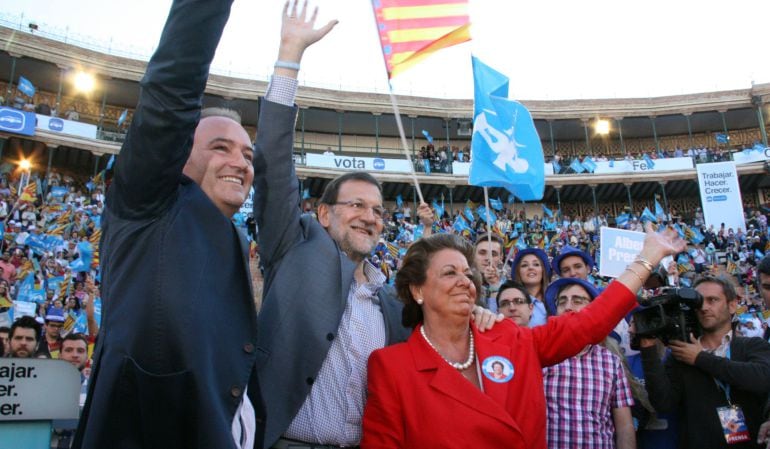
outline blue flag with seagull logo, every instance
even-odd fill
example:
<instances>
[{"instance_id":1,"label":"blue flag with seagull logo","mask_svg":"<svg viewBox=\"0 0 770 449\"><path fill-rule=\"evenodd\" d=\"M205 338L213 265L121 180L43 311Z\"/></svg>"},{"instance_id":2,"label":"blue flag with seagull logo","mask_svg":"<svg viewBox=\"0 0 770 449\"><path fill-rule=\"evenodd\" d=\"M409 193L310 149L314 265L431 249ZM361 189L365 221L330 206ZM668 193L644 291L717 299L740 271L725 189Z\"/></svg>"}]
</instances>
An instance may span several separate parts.
<instances>
[{"instance_id":1,"label":"blue flag with seagull logo","mask_svg":"<svg viewBox=\"0 0 770 449\"><path fill-rule=\"evenodd\" d=\"M469 178L469 184L479 186L505 188L516 196L525 201L542 199L545 185L544 160L542 145L530 113L522 104L508 99L509 78L485 64L474 56L472 60L474 79L474 123L471 147L472 154Z\"/></svg>"},{"instance_id":2,"label":"blue flag with seagull logo","mask_svg":"<svg viewBox=\"0 0 770 449\"><path fill-rule=\"evenodd\" d=\"M17 87L18 91L22 92L24 94L29 97L33 97L35 95L36 89L35 87L29 80L20 75L19 80Z\"/></svg>"}]
</instances>

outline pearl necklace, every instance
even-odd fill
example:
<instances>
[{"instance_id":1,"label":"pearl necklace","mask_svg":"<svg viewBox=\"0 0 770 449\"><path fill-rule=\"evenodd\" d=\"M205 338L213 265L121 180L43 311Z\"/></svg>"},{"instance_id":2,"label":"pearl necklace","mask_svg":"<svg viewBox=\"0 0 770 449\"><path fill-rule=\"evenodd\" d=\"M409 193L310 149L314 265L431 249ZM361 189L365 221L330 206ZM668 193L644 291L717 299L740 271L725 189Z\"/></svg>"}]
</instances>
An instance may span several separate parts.
<instances>
[{"instance_id":1,"label":"pearl necklace","mask_svg":"<svg viewBox=\"0 0 770 449\"><path fill-rule=\"evenodd\" d=\"M420 331L422 336L429 345L432 348L441 356L443 360L451 366L459 371L467 370L472 364L474 360L475 355L474 346L474 339L472 331L469 332L469 347L470 345L469 354L467 360L463 363L453 362L444 357L438 349L429 339L424 329L424 326L420 326Z\"/></svg>"}]
</instances>

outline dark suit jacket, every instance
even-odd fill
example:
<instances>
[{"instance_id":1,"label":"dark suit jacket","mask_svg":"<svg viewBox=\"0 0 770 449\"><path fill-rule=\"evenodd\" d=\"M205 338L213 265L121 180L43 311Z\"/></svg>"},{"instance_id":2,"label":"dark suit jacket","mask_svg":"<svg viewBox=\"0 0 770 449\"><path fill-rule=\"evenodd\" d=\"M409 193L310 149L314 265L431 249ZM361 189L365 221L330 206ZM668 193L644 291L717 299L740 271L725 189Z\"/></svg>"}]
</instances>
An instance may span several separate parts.
<instances>
[{"instance_id":1,"label":"dark suit jacket","mask_svg":"<svg viewBox=\"0 0 770 449\"><path fill-rule=\"evenodd\" d=\"M646 385L651 403L659 411L680 413L682 428L680 439L680 448L760 448L756 443L758 429L765 419L763 411L770 389L770 344L759 338L734 337L730 345L730 359L703 352L697 356L694 367L669 357L664 366L659 359L655 348L644 348L641 352ZM725 393L716 386L715 377L730 385L731 402L742 407L751 438L751 442L727 446L717 414L716 409L728 405Z\"/></svg>"},{"instance_id":2,"label":"dark suit jacket","mask_svg":"<svg viewBox=\"0 0 770 449\"><path fill-rule=\"evenodd\" d=\"M261 106L258 133L262 141L276 144L271 147L257 144L255 153L254 214L258 224L261 260L265 268L262 306L259 316L258 350L264 361L259 367L259 377L268 417L258 415L257 420L265 426L264 446L269 447L285 432L307 396L337 332L353 278L355 264L342 252L323 227L312 216L301 216L299 186L292 159L293 137L296 109L264 101ZM410 333L401 326L401 303L397 301L392 289L382 289L379 294L389 344L405 340Z\"/></svg>"},{"instance_id":3,"label":"dark suit jacket","mask_svg":"<svg viewBox=\"0 0 770 449\"><path fill-rule=\"evenodd\" d=\"M88 396L74 444L75 448L234 448L231 426L247 385L255 409L262 408L255 376L257 325L247 261L247 247L244 238L196 184L182 174L199 118L201 101L208 74L208 67L229 14L230 1L175 0L159 45L142 80L139 104L115 169L114 182L107 193L101 248L103 315Z\"/></svg>"}]
</instances>

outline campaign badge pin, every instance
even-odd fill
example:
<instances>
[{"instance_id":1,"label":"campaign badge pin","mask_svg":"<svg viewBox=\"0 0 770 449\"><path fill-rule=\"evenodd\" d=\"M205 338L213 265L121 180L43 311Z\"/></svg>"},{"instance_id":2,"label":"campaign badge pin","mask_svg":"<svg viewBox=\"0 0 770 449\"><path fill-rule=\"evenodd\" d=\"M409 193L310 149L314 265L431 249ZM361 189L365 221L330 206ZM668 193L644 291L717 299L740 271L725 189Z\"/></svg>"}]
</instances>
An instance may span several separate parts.
<instances>
[{"instance_id":1,"label":"campaign badge pin","mask_svg":"<svg viewBox=\"0 0 770 449\"><path fill-rule=\"evenodd\" d=\"M510 381L514 375L514 366L507 358L500 356L491 356L482 361L482 371L485 377L491 381L497 383L504 383Z\"/></svg>"}]
</instances>

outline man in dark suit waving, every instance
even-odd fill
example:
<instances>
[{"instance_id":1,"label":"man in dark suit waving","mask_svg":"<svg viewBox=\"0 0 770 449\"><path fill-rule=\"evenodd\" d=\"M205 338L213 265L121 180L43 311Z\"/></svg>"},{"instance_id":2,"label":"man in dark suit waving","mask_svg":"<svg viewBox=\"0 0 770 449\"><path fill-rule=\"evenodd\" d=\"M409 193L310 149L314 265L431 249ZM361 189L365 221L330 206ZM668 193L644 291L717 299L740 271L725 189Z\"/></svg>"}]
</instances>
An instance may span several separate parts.
<instances>
[{"instance_id":1,"label":"man in dark suit waving","mask_svg":"<svg viewBox=\"0 0 770 449\"><path fill-rule=\"evenodd\" d=\"M103 217L103 235L101 245L103 317L87 401L74 444L75 448L261 448L262 436L255 415L265 415L257 379L257 321L248 267L248 246L230 219L247 197L253 178L253 152L250 139L232 110L200 110L210 64L230 12L231 0L174 0L159 44L142 80L139 103L118 160ZM333 24L316 31L293 22L284 24L284 29L303 40L303 49L329 31ZM261 147L272 147L271 132L259 134Z\"/></svg>"}]
</instances>

